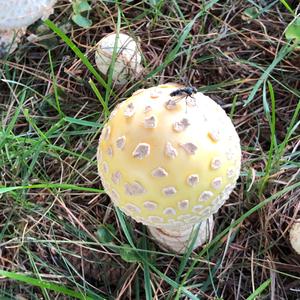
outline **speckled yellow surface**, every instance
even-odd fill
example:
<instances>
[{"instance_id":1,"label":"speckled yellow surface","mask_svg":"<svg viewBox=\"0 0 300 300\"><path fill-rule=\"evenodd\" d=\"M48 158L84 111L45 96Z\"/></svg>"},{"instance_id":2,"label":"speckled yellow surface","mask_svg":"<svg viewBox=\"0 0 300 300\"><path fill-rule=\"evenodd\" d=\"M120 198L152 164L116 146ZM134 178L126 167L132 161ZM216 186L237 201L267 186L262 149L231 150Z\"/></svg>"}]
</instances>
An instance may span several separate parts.
<instances>
[{"instance_id":1,"label":"speckled yellow surface","mask_svg":"<svg viewBox=\"0 0 300 300\"><path fill-rule=\"evenodd\" d=\"M98 167L103 186L113 202L134 219L145 224L160 227L167 225L178 226L188 223L197 223L207 218L219 208L229 196L234 187L239 174L241 157L241 152L239 138L231 121L221 107L208 97L200 93L194 94L193 98L183 96L171 97L170 93L179 87L174 84L167 84L151 88L137 91L129 98L116 107L101 134L98 152Z\"/></svg>"}]
</instances>

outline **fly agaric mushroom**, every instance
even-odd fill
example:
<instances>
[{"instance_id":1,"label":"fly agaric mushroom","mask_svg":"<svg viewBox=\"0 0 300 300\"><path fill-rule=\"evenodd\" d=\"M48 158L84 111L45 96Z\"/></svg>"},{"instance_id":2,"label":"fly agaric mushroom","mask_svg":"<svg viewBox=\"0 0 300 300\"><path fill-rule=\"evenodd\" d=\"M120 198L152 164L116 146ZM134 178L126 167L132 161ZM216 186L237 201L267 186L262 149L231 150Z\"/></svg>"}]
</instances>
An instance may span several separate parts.
<instances>
[{"instance_id":1,"label":"fly agaric mushroom","mask_svg":"<svg viewBox=\"0 0 300 300\"><path fill-rule=\"evenodd\" d=\"M210 98L198 92L190 95L184 91L194 91L185 89L178 90L179 86L175 84L165 84L159 86L136 91L132 96L117 106L113 111L101 134L97 153L99 173L105 190L115 205L138 222L147 225L150 232L162 248L171 250L178 253L184 252L190 241L196 224L200 224L194 248L204 243L211 234L212 228L212 216L223 204L236 185L236 181L239 176L241 160L241 151L239 138L231 121L222 108Z\"/></svg>"},{"instance_id":2,"label":"fly agaric mushroom","mask_svg":"<svg viewBox=\"0 0 300 300\"><path fill-rule=\"evenodd\" d=\"M300 255L300 219L298 219L292 226L292 227L290 231L290 241L293 248L296 252L296 253Z\"/></svg>"},{"instance_id":3,"label":"fly agaric mushroom","mask_svg":"<svg viewBox=\"0 0 300 300\"><path fill-rule=\"evenodd\" d=\"M141 59L141 54L139 45L129 36L123 33L115 34L117 33L110 33L101 39L97 46L95 57L95 61L99 71L105 75L107 75L109 68L111 64L114 51L114 46L117 38L116 51L116 59L112 76L113 81L118 84L125 84L131 79L136 77L140 74L142 70Z\"/></svg>"},{"instance_id":4,"label":"fly agaric mushroom","mask_svg":"<svg viewBox=\"0 0 300 300\"><path fill-rule=\"evenodd\" d=\"M45 19L53 12L53 6L57 0L34 0L30 1L26 0L0 0L0 57L8 53L12 53L16 49L21 37L24 35L27 27L32 24L40 18Z\"/></svg>"}]
</instances>

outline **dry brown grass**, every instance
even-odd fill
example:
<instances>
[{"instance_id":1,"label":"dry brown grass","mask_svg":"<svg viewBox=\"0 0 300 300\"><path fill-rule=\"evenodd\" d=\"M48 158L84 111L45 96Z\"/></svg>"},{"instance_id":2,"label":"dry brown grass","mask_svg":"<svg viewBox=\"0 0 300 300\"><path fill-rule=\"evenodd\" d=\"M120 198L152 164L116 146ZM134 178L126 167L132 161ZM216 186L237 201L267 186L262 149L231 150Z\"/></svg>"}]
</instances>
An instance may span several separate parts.
<instances>
[{"instance_id":1,"label":"dry brown grass","mask_svg":"<svg viewBox=\"0 0 300 300\"><path fill-rule=\"evenodd\" d=\"M198 258L196 250L182 272L184 277L192 261L198 260L184 285L196 297L204 299L245 299L265 281L271 278L271 283L258 299L300 299L300 257L293 252L288 240L289 229L294 220L300 217L300 187L287 193L283 191L299 181L299 128L292 134L283 153L271 167L271 173L263 186L272 135L262 100L263 85L248 106L243 105L261 74L271 64L285 44L284 30L292 19L291 14L277 0L255 19L245 20L244 10L252 5L250 1L221 1L197 20L175 59L160 72L145 81L142 77L138 84L147 86L170 81L193 85L209 95L230 113L240 136L243 150L242 174L233 195L216 216L216 235L260 202L281 191L281 195L247 218L222 238L222 242L202 257ZM47 51L50 45L61 110L66 116L98 123L102 122L101 106L88 84L91 74L73 52L47 29L39 42L32 44L25 40L17 51L7 59L0 60L0 112L2 128L0 132L0 186L14 186L41 183L51 184L57 183L96 188L100 186L95 157L100 128L62 122L55 106L53 79ZM142 263L127 263L117 250L99 242L96 232L100 224L112 224L117 238L114 243L121 249L127 241L114 209L106 195L98 193L50 188L39 188L0 194L0 269L19 272L51 282L63 284L76 291L100 293L108 299L145 299L145 283ZM140 39L144 55L145 75L159 67L176 43L184 27L203 6L196 1L176 1L181 11L182 17L173 2L163 4L156 11L143 0L120 5L123 16L122 30ZM300 70L299 51L293 51L274 67L269 78L275 92L276 104L276 137L278 145L283 142L299 100ZM79 28L70 22L71 7L68 1L60 1L52 18L57 25L69 28L67 34L93 63L94 47L99 39L116 28L117 5L100 1L93 5L90 18L94 21L90 29ZM66 296L0 277L0 295L7 298L22 297L29 299L67 299ZM182 258L162 252L150 240L151 263L171 279L175 279ZM167 299L171 286L157 274L151 270L151 283L153 299ZM113 88L116 94L110 101L111 107L125 98L126 90L133 85L132 81L126 86ZM130 221L134 228L133 237L139 246L144 239L143 227ZM264 8L273 1L258 1L257 7ZM6 131L15 114L17 119L12 129ZM290 7L299 11L296 1L290 1ZM29 29L35 33L37 24ZM169 298L175 299L176 290Z\"/></svg>"}]
</instances>

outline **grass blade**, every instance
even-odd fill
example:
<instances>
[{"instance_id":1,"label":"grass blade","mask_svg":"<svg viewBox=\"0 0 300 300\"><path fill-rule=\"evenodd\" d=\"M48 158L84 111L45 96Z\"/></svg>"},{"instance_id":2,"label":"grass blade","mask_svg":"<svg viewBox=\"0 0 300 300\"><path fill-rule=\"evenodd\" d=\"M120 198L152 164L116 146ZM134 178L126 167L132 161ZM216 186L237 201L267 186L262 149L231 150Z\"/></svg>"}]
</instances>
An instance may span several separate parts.
<instances>
[{"instance_id":1,"label":"grass blade","mask_svg":"<svg viewBox=\"0 0 300 300\"><path fill-rule=\"evenodd\" d=\"M5 277L25 283L29 284L32 286L36 286L41 288L42 289L46 289L58 292L63 294L64 295L70 296L77 299L88 300L93 300L94 298L84 295L79 292L74 291L69 289L65 287L64 286L38 279L33 278L23 274L1 270L0 271L0 275L4 277ZM99 296L97 298L101 300L105 298L103 298Z\"/></svg>"},{"instance_id":2,"label":"grass blade","mask_svg":"<svg viewBox=\"0 0 300 300\"><path fill-rule=\"evenodd\" d=\"M194 24L199 17L203 15L215 4L220 0L212 0L214 1L210 1L207 5L205 5L203 9L197 13L195 17L187 24L182 33L178 39L178 43L175 46L166 57L163 63L156 68L147 75L146 75L144 79L146 80L153 77L155 75L161 71L176 58L178 53L182 46L184 42L187 38ZM130 95L134 89L136 89L137 85L133 85L126 93L126 95Z\"/></svg>"},{"instance_id":3,"label":"grass blade","mask_svg":"<svg viewBox=\"0 0 300 300\"><path fill-rule=\"evenodd\" d=\"M184 284L188 279L193 270L198 262L198 258L202 257L205 253L215 245L220 242L220 241L229 231L237 226L247 218L252 215L252 214L266 205L284 194L296 189L300 188L300 182L298 182L274 194L268 198L262 201L252 208L245 213L234 222L215 237L206 247L201 250L197 256L197 257L193 262L190 267L183 279L181 285L185 285ZM179 288L178 293L178 294L181 292Z\"/></svg>"},{"instance_id":4,"label":"grass blade","mask_svg":"<svg viewBox=\"0 0 300 300\"><path fill-rule=\"evenodd\" d=\"M100 102L104 110L105 119L107 119L109 115L109 111L108 104L103 98L100 92L95 84L92 80L91 78L89 81L89 83L94 93Z\"/></svg>"},{"instance_id":5,"label":"grass blade","mask_svg":"<svg viewBox=\"0 0 300 300\"><path fill-rule=\"evenodd\" d=\"M255 300L257 296L258 296L270 285L271 281L271 279L268 279L259 286L246 300Z\"/></svg>"},{"instance_id":6,"label":"grass blade","mask_svg":"<svg viewBox=\"0 0 300 300\"><path fill-rule=\"evenodd\" d=\"M257 92L261 86L263 82L267 79L272 71L281 60L284 59L287 54L291 52L294 48L288 44L284 46L283 46L279 52L277 56L273 61L265 70L259 79L254 86L251 92L248 97L248 98L244 104L244 106L247 106L254 98Z\"/></svg>"},{"instance_id":7,"label":"grass blade","mask_svg":"<svg viewBox=\"0 0 300 300\"><path fill-rule=\"evenodd\" d=\"M90 188L69 184L60 184L47 183L43 184L39 184L23 186L2 187L0 185L0 194L2 194L13 191L27 189L40 189L44 188L49 189L54 189L73 190L82 191L94 193L103 193L104 191L100 189Z\"/></svg>"},{"instance_id":8,"label":"grass blade","mask_svg":"<svg viewBox=\"0 0 300 300\"><path fill-rule=\"evenodd\" d=\"M64 41L77 56L88 69L95 77L100 84L106 89L107 85L103 78L100 75L86 57L81 51L71 40L66 34L51 21L49 20L45 20L44 23L55 33Z\"/></svg>"}]
</instances>

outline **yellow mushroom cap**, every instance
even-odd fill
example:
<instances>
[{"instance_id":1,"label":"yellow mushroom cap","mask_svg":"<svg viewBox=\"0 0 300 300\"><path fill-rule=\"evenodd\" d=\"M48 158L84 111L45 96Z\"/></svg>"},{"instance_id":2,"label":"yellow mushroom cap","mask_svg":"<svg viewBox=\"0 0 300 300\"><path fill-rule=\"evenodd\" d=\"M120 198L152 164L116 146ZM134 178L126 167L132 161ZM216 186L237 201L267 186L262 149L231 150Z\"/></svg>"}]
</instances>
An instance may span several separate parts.
<instances>
[{"instance_id":1,"label":"yellow mushroom cap","mask_svg":"<svg viewBox=\"0 0 300 300\"><path fill-rule=\"evenodd\" d=\"M222 108L211 99L201 93L196 93L191 97L180 95L172 97L170 93L178 89L178 84L166 84L136 91L132 96L120 104L112 111L110 119L104 127L101 135L97 154L98 158L98 169L105 190L118 207L137 221L149 225L159 227L178 226L198 223L215 213L228 197L234 188L240 171L241 151L239 138L231 121Z\"/></svg>"},{"instance_id":2,"label":"yellow mushroom cap","mask_svg":"<svg viewBox=\"0 0 300 300\"><path fill-rule=\"evenodd\" d=\"M298 219L292 226L291 230L290 231L290 241L293 248L300 256L300 219Z\"/></svg>"}]
</instances>

